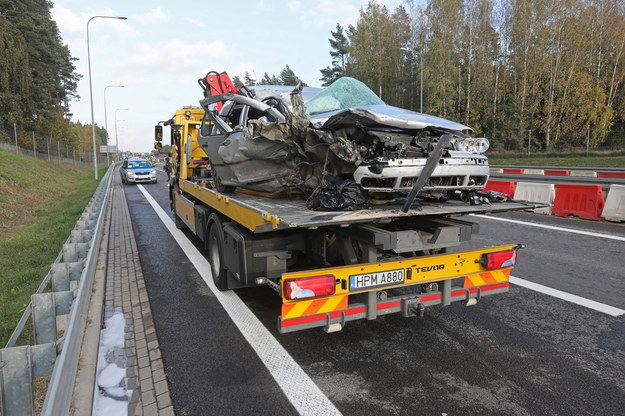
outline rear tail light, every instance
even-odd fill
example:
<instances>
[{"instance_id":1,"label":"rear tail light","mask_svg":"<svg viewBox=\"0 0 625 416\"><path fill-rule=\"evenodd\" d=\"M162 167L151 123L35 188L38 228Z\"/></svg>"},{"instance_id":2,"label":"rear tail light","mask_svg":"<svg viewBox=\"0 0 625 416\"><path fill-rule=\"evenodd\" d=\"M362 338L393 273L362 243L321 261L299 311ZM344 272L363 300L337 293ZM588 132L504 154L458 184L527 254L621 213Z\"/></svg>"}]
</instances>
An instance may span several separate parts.
<instances>
[{"instance_id":1,"label":"rear tail light","mask_svg":"<svg viewBox=\"0 0 625 416\"><path fill-rule=\"evenodd\" d=\"M309 298L334 295L336 289L335 276L333 275L324 275L318 276L286 280L284 283L284 292L285 298L289 300Z\"/></svg>"},{"instance_id":2,"label":"rear tail light","mask_svg":"<svg viewBox=\"0 0 625 416\"><path fill-rule=\"evenodd\" d=\"M482 266L489 270L497 269L506 267L515 266L517 259L517 250L507 250L505 251L483 254L480 262Z\"/></svg>"}]
</instances>

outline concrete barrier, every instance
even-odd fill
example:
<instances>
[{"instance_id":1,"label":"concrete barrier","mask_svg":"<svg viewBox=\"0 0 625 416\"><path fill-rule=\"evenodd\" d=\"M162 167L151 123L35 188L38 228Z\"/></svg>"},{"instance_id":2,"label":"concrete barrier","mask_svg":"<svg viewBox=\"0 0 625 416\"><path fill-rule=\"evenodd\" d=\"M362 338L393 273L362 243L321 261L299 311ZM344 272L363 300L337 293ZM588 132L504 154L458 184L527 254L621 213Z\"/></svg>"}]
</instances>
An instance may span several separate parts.
<instances>
[{"instance_id":1,"label":"concrete barrier","mask_svg":"<svg viewBox=\"0 0 625 416\"><path fill-rule=\"evenodd\" d=\"M553 184L518 182L516 188L514 199L517 200L549 204L549 207L539 208L532 210L536 213L549 215L555 198L555 188Z\"/></svg>"},{"instance_id":2,"label":"concrete barrier","mask_svg":"<svg viewBox=\"0 0 625 416\"><path fill-rule=\"evenodd\" d=\"M609 190L602 213L602 217L609 221L618 222L625 221L625 185L612 185Z\"/></svg>"},{"instance_id":3,"label":"concrete barrier","mask_svg":"<svg viewBox=\"0 0 625 416\"><path fill-rule=\"evenodd\" d=\"M573 170L570 172L570 176L587 177L597 177L597 173L594 171L587 171Z\"/></svg>"},{"instance_id":4,"label":"concrete barrier","mask_svg":"<svg viewBox=\"0 0 625 416\"><path fill-rule=\"evenodd\" d=\"M546 172L542 169L524 169L523 172L524 174L533 175L544 175L545 173Z\"/></svg>"}]
</instances>

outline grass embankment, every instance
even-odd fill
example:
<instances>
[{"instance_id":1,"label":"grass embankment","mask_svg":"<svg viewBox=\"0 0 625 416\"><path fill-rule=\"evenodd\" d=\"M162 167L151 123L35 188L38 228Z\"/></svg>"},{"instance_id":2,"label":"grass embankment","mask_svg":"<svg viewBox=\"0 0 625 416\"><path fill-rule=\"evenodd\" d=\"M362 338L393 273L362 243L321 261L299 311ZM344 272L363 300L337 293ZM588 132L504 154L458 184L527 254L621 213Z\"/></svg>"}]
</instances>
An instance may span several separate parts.
<instances>
[{"instance_id":1,"label":"grass embankment","mask_svg":"<svg viewBox=\"0 0 625 416\"><path fill-rule=\"evenodd\" d=\"M501 165L505 166L509 165L520 166L556 166L581 167L625 168L625 154L622 152L608 152L604 153L594 152L590 152L588 156L584 154L574 153L570 154L552 153L538 155L524 156L520 156L519 154L509 155L494 154L489 156L489 165Z\"/></svg>"},{"instance_id":2,"label":"grass embankment","mask_svg":"<svg viewBox=\"0 0 625 416\"><path fill-rule=\"evenodd\" d=\"M5 346L20 317L28 304L31 296L42 281L98 185L93 176L93 168L57 164L7 152L0 151L0 348ZM102 167L100 178L105 171Z\"/></svg>"}]
</instances>

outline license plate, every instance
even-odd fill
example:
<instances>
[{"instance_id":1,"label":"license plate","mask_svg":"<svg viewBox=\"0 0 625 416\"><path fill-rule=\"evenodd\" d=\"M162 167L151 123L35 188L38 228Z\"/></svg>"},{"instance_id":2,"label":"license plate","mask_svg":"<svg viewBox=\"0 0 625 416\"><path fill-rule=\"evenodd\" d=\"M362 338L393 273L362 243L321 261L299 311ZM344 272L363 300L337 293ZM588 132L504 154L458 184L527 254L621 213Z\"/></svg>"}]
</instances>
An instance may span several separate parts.
<instances>
[{"instance_id":1,"label":"license plate","mask_svg":"<svg viewBox=\"0 0 625 416\"><path fill-rule=\"evenodd\" d=\"M353 275L350 276L350 291L359 290L376 287L400 284L404 282L404 269L398 269L394 270L372 273Z\"/></svg>"}]
</instances>

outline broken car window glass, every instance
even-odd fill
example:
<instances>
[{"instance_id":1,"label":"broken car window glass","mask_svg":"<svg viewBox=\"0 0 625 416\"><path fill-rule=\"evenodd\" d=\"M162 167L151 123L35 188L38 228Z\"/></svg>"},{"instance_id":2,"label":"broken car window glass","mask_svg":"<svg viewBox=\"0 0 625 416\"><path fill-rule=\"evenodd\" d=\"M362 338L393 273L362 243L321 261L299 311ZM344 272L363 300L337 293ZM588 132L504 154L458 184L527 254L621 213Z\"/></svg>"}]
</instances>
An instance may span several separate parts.
<instances>
[{"instance_id":1,"label":"broken car window glass","mask_svg":"<svg viewBox=\"0 0 625 416\"><path fill-rule=\"evenodd\" d=\"M313 115L345 109L365 106L370 105L384 105L385 103L372 91L362 82L350 77L344 77L339 79L314 97L305 104L305 110L309 115Z\"/></svg>"}]
</instances>

